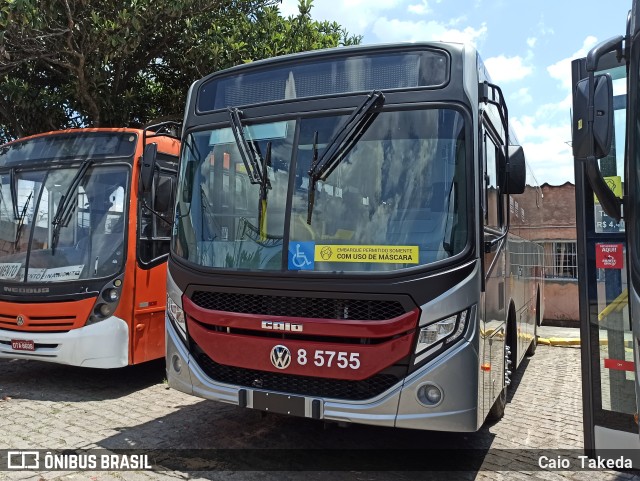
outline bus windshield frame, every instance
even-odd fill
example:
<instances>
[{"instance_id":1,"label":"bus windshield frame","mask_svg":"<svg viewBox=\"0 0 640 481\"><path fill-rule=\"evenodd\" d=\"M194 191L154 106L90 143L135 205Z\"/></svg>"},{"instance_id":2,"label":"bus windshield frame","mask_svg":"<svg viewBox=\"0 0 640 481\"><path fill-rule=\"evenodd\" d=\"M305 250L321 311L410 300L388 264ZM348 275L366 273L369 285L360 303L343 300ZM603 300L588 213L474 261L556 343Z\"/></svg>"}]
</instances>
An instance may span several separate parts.
<instances>
[{"instance_id":1,"label":"bus windshield frame","mask_svg":"<svg viewBox=\"0 0 640 481\"><path fill-rule=\"evenodd\" d=\"M472 245L473 168L471 121L465 109L454 103L421 103L408 108L392 107L383 110L325 180L316 182L315 199L310 203L313 156L322 156L329 141L344 125L348 116L316 111L313 115L283 117L243 123L244 134L257 152L272 152L267 170L270 186L267 197L260 194L260 185L252 185L228 122L206 130L193 130L186 134L182 153L179 184L184 187L178 196L172 251L179 259L201 267L233 272L254 271L289 273L304 271L319 273L381 274L443 265L466 254Z\"/></svg>"},{"instance_id":2,"label":"bus windshield frame","mask_svg":"<svg viewBox=\"0 0 640 481\"><path fill-rule=\"evenodd\" d=\"M71 281L83 281L117 276L123 271L126 260L126 227L128 223L133 155L136 150L138 135L131 132L77 132L34 137L0 147L0 282L10 284L57 283ZM17 159L28 155L25 162L16 164Z\"/></svg>"}]
</instances>

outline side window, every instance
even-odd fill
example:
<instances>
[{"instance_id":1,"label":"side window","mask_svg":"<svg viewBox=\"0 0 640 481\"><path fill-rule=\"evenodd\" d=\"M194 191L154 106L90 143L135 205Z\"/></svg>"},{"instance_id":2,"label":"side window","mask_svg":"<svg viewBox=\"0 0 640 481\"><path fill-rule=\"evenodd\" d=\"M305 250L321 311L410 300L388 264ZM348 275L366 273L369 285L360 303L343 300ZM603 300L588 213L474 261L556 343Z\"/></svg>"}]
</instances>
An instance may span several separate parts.
<instances>
[{"instance_id":1,"label":"side window","mask_svg":"<svg viewBox=\"0 0 640 481\"><path fill-rule=\"evenodd\" d=\"M139 234L138 251L139 259L142 264L148 264L169 253L170 239L174 214L176 183L176 172L162 171L155 176L152 193L147 195L141 200L139 210ZM150 206L154 212L144 206Z\"/></svg>"},{"instance_id":2,"label":"side window","mask_svg":"<svg viewBox=\"0 0 640 481\"><path fill-rule=\"evenodd\" d=\"M500 204L500 199L497 180L497 147L489 135L485 133L484 136L484 205L485 203L484 215L485 225L492 228L499 229L501 225Z\"/></svg>"}]
</instances>

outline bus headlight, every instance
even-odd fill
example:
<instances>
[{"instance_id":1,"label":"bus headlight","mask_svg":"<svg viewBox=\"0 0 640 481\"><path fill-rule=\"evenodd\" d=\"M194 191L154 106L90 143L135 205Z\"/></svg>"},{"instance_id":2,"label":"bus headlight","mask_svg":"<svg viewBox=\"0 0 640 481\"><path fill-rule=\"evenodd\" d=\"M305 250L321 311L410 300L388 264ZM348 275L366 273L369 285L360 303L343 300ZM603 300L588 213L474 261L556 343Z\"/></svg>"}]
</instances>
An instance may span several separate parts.
<instances>
[{"instance_id":1,"label":"bus headlight","mask_svg":"<svg viewBox=\"0 0 640 481\"><path fill-rule=\"evenodd\" d=\"M448 344L460 338L464 332L469 315L469 309L435 322L422 327L418 334L418 338L415 350L416 355L439 343Z\"/></svg>"},{"instance_id":2,"label":"bus headlight","mask_svg":"<svg viewBox=\"0 0 640 481\"><path fill-rule=\"evenodd\" d=\"M119 303L122 280L121 278L117 278L111 283L106 284L102 289L95 303L92 313L86 323L86 325L91 325L106 319L114 314Z\"/></svg>"},{"instance_id":3,"label":"bus headlight","mask_svg":"<svg viewBox=\"0 0 640 481\"><path fill-rule=\"evenodd\" d=\"M167 302L166 311L168 316L171 321L177 328L177 330L184 340L186 340L186 324L185 319L184 312L181 306L172 299L171 297L167 296Z\"/></svg>"},{"instance_id":4,"label":"bus headlight","mask_svg":"<svg viewBox=\"0 0 640 481\"><path fill-rule=\"evenodd\" d=\"M104 296L107 301L110 302L114 302L118 300L119 296L118 290L116 289L109 289L104 292Z\"/></svg>"}]
</instances>

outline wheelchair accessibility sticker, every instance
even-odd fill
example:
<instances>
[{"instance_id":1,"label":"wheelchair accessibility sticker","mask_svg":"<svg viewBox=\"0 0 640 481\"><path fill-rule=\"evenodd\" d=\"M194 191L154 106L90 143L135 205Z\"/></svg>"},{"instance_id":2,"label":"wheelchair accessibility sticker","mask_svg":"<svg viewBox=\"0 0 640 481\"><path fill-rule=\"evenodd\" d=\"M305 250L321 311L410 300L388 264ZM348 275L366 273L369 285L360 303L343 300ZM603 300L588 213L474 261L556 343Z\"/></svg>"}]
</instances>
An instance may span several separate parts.
<instances>
[{"instance_id":1,"label":"wheelchair accessibility sticker","mask_svg":"<svg viewBox=\"0 0 640 481\"><path fill-rule=\"evenodd\" d=\"M288 270L314 270L314 260L315 242L311 241L300 242L296 241L292 241L289 243L288 262Z\"/></svg>"}]
</instances>

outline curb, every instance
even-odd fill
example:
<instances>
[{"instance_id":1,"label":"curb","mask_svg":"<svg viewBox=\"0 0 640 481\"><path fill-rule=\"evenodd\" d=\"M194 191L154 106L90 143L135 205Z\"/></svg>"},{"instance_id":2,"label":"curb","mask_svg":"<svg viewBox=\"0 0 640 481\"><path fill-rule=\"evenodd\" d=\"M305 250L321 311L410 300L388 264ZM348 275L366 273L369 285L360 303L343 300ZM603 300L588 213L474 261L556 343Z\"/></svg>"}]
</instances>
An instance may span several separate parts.
<instances>
[{"instance_id":1,"label":"curb","mask_svg":"<svg viewBox=\"0 0 640 481\"><path fill-rule=\"evenodd\" d=\"M580 339L574 338L556 338L554 337L550 338L546 338L538 337L538 344L554 346L580 346L581 344Z\"/></svg>"},{"instance_id":2,"label":"curb","mask_svg":"<svg viewBox=\"0 0 640 481\"><path fill-rule=\"evenodd\" d=\"M549 338L538 337L538 344L544 345L557 346L580 346L582 341L578 338L557 338L553 337ZM625 341L625 349L632 349L633 346L632 341ZM600 339L599 343L601 346L608 345L608 341L605 339Z\"/></svg>"}]
</instances>

